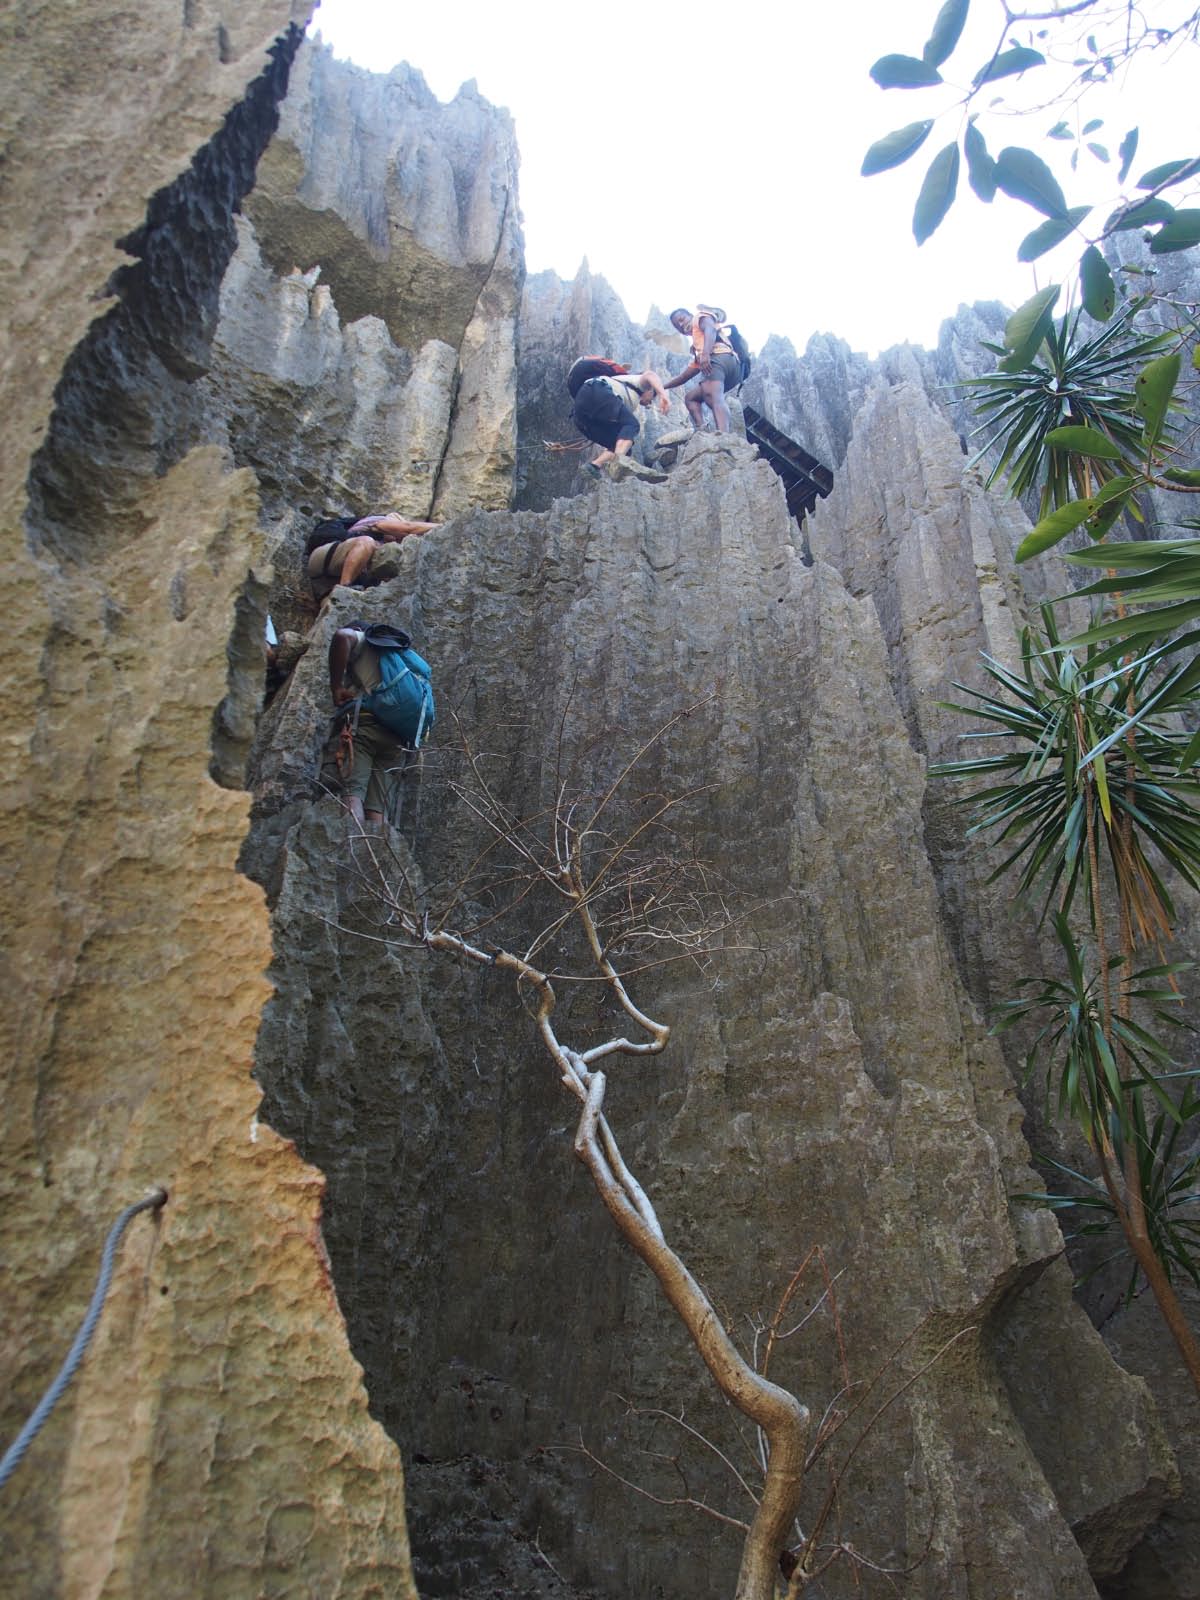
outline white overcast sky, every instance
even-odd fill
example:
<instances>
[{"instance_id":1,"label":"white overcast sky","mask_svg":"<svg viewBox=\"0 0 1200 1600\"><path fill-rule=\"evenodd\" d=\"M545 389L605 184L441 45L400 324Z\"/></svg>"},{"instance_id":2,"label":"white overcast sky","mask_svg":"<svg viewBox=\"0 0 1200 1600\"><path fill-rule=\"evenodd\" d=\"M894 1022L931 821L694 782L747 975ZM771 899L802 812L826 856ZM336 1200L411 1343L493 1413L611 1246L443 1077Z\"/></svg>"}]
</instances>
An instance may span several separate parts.
<instances>
[{"instance_id":1,"label":"white overcast sky","mask_svg":"<svg viewBox=\"0 0 1200 1600\"><path fill-rule=\"evenodd\" d=\"M616 288L632 317L700 299L723 305L756 349L775 331L801 348L813 331L833 332L868 354L905 339L931 346L941 321L963 301L996 298L1015 305L1053 277L1054 255L1032 268L1015 262L1017 243L1041 218L1003 194L985 208L960 179L959 199L938 232L919 250L911 235L912 208L926 165L958 132L959 113L948 114L909 164L865 180L858 173L867 145L893 129L934 114L956 98L950 88L880 91L867 75L883 53L920 54L941 0L758 1L578 7L559 0L428 0L418 7L391 0L323 0L312 25L340 56L381 73L403 60L418 68L439 99L450 100L467 79L514 116L521 155L520 187L528 267L571 278L584 258ZM993 155L1007 143L1026 144L1055 165L1070 204L1096 203L1103 217L1115 195L1115 151L1129 126L1140 125L1141 143L1126 189L1151 165L1193 153L1200 142L1197 49L1189 44L1168 61L1161 51L1114 87L1094 90L1077 121L1104 119L1093 140L1106 142L1114 160L1107 168L1085 153L1074 176L1065 165L1072 147L1043 137L1065 109L1017 122L986 111L980 123ZM963 83L989 58L1003 17L996 0L974 0L963 41L942 72ZM1044 67L992 86L1010 108L1042 101L1056 81ZM1181 0L1152 0L1156 23L1192 8ZM1035 22L1013 34L1014 42L1038 44Z\"/></svg>"}]
</instances>

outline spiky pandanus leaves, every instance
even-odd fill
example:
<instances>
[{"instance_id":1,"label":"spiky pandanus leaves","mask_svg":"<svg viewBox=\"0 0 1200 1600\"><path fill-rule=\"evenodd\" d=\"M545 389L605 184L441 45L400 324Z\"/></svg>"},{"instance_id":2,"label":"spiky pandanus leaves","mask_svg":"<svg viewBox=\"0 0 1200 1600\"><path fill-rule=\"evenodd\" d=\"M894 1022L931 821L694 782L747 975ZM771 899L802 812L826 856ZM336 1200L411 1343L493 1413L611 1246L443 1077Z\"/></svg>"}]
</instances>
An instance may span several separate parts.
<instances>
[{"instance_id":1,"label":"spiky pandanus leaves","mask_svg":"<svg viewBox=\"0 0 1200 1600\"><path fill-rule=\"evenodd\" d=\"M965 381L975 392L974 404L988 438L974 458L977 462L996 446L1001 451L986 480L990 487L1007 475L1009 492L1016 498L1033 488L1039 491L1041 516L1078 498L1090 496L1118 473L1120 456L1136 460L1142 454L1143 420L1137 413L1133 370L1159 353L1174 336L1167 333L1143 334L1135 326L1135 318L1148 302L1134 299L1092 337L1081 332L1082 310L1051 323L1044 338L1019 370L1000 370ZM1065 426L1085 426L1102 434L1116 447L1117 456L1107 461L1049 443L1048 435ZM1002 346L988 346L998 357L1007 355Z\"/></svg>"},{"instance_id":2,"label":"spiky pandanus leaves","mask_svg":"<svg viewBox=\"0 0 1200 1600\"><path fill-rule=\"evenodd\" d=\"M1189 1121L1200 1113L1200 1098L1194 1084L1189 1084L1179 1105L1169 1114L1160 1109L1149 1123L1140 1097L1135 1103L1133 1136L1150 1240L1171 1284L1185 1278L1200 1288L1200 1151L1187 1151L1185 1132ZM1069 1228L1066 1239L1121 1233L1118 1211L1103 1182L1053 1160L1048 1163L1072 1185L1063 1192L1025 1192L1012 1198L1054 1210ZM1140 1279L1140 1267L1134 1261L1126 1287L1126 1301L1133 1299ZM1112 1130L1115 1155L1123 1164L1125 1136L1119 1123ZM1084 1283L1119 1255L1128 1255L1124 1246L1100 1262L1079 1281Z\"/></svg>"},{"instance_id":3,"label":"spiky pandanus leaves","mask_svg":"<svg viewBox=\"0 0 1200 1600\"><path fill-rule=\"evenodd\" d=\"M1036 903L1040 922L1051 909L1068 910L1086 882L1085 904L1091 906L1089 822L1100 839L1120 895L1142 940L1153 943L1169 934L1175 909L1159 868L1166 861L1188 883L1200 890L1200 782L1178 770L1188 735L1153 715L1140 716L1136 743L1125 738L1133 710L1158 692L1153 656L1110 668L1098 664L1094 653L1081 660L1060 645L1048 607L1044 643L1028 628L1022 636L1022 670L1018 675L986 656L983 664L996 692L964 688L971 704L944 702L945 707L981 719L989 726L964 737L979 741L1004 739L1003 749L932 767L932 775L985 780L985 786L962 798L979 813L970 831L992 833L1006 853L988 881L1015 870L1020 894Z\"/></svg>"}]
</instances>

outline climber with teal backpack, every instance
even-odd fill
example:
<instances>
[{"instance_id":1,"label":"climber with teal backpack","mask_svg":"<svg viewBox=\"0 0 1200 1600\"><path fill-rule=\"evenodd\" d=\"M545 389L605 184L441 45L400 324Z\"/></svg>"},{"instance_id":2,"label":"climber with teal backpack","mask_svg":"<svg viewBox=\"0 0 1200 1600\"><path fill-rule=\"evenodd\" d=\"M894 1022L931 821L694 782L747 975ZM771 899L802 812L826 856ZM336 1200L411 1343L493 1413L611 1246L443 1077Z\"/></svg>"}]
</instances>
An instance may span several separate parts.
<instances>
[{"instance_id":1,"label":"climber with teal backpack","mask_svg":"<svg viewBox=\"0 0 1200 1600\"><path fill-rule=\"evenodd\" d=\"M329 651L330 687L339 726L337 761L346 807L357 822L376 825L392 814L396 774L404 768L407 751L419 751L435 720L430 665L413 649L408 633L391 625L353 620L334 632Z\"/></svg>"}]
</instances>

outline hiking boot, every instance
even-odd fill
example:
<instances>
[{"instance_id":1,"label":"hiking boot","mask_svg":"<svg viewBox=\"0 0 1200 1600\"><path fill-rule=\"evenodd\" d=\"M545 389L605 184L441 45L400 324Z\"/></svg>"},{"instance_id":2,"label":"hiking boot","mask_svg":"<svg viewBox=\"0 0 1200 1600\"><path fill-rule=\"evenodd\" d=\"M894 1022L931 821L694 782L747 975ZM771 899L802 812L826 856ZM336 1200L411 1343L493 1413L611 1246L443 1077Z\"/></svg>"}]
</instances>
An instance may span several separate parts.
<instances>
[{"instance_id":1,"label":"hiking boot","mask_svg":"<svg viewBox=\"0 0 1200 1600\"><path fill-rule=\"evenodd\" d=\"M614 458L611 464L613 476L618 482L627 477L633 477L649 483L661 484L667 482L667 474L645 466L628 455Z\"/></svg>"}]
</instances>

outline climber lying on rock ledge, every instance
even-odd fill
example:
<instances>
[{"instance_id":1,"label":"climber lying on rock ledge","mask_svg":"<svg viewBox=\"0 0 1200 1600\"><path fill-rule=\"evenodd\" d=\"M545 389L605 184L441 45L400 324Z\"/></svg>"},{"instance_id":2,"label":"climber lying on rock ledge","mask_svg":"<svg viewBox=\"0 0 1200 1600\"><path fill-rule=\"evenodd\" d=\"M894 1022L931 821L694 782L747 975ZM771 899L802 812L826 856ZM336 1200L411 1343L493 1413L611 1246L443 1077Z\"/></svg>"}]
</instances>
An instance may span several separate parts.
<instances>
[{"instance_id":1,"label":"climber lying on rock ledge","mask_svg":"<svg viewBox=\"0 0 1200 1600\"><path fill-rule=\"evenodd\" d=\"M409 536L420 536L439 527L438 523L408 519L393 510L357 518L348 517L325 519L318 524L306 542L304 563L314 596L320 602L336 587L364 586L370 562L377 549L388 543L398 543Z\"/></svg>"}]
</instances>

